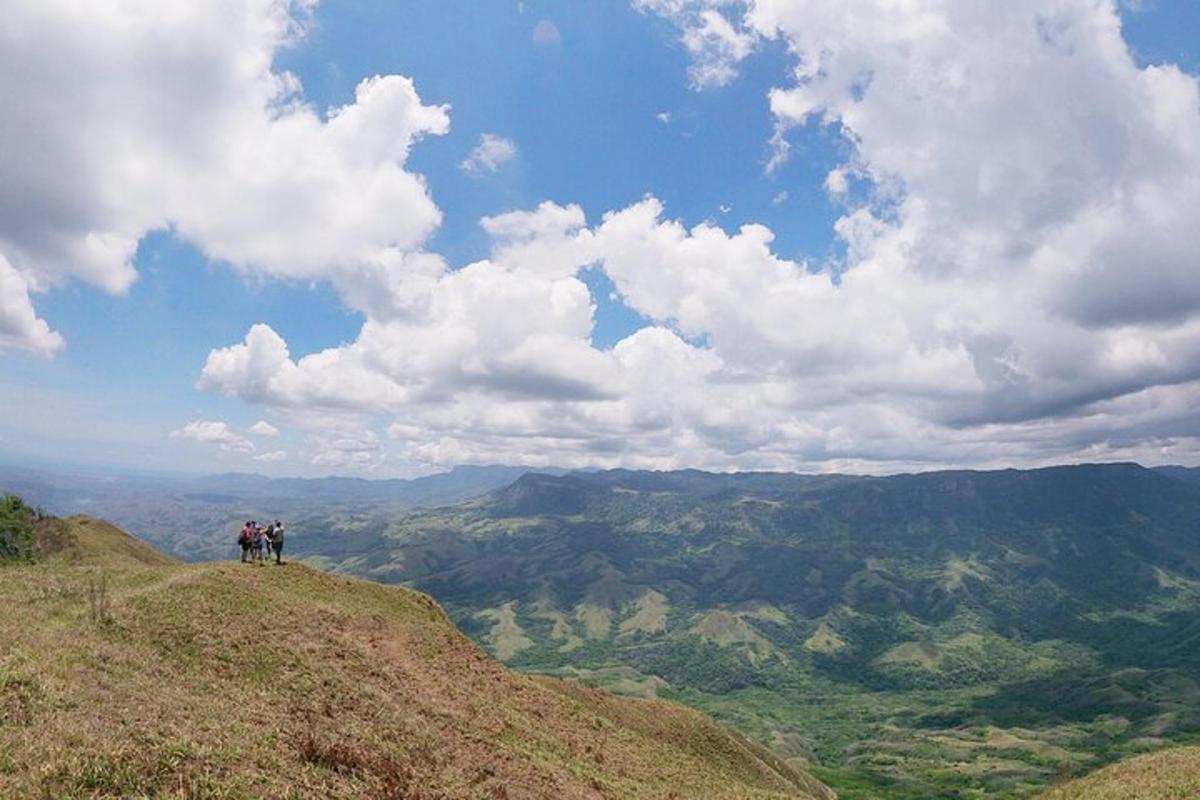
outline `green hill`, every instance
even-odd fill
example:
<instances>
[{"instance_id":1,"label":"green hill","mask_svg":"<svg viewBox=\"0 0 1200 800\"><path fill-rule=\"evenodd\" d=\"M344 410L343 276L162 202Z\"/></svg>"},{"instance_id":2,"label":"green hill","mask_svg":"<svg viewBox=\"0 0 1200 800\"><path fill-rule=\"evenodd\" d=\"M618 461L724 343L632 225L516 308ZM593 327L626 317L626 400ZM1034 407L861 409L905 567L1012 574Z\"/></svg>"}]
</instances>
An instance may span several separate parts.
<instances>
[{"instance_id":1,"label":"green hill","mask_svg":"<svg viewBox=\"0 0 1200 800\"><path fill-rule=\"evenodd\" d=\"M1040 800L1189 800L1200 797L1200 747L1171 749L1122 761L1082 778L1058 787L1040 796Z\"/></svg>"},{"instance_id":2,"label":"green hill","mask_svg":"<svg viewBox=\"0 0 1200 800\"><path fill-rule=\"evenodd\" d=\"M570 675L616 691L672 698L708 711L802 765L809 763L846 798L991 798L1031 796L1063 771L1079 773L1126 755L1200 734L1200 485L1130 463L1020 471L946 472L880 478L802 475L612 472L525 476L501 491L457 506L402 516L375 537L307 539L311 559L340 571L411 585L435 596L471 636L520 670Z\"/></svg>"},{"instance_id":3,"label":"green hill","mask_svg":"<svg viewBox=\"0 0 1200 800\"><path fill-rule=\"evenodd\" d=\"M667 703L616 698L571 682L511 673L471 644L428 597L403 589L322 573L301 565L177 564L97 520L76 518L35 524L36 556L0 567L0 796L7 798L686 798L830 798L824 786L744 738L691 711Z\"/></svg>"}]
</instances>

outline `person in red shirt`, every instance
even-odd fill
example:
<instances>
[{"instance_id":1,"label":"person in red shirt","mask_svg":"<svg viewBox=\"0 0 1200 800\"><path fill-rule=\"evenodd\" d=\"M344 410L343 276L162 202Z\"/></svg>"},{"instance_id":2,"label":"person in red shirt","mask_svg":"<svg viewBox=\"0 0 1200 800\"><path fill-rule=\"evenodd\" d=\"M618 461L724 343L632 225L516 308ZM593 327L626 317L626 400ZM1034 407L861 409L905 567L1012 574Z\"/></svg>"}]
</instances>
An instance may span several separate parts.
<instances>
[{"instance_id":1,"label":"person in red shirt","mask_svg":"<svg viewBox=\"0 0 1200 800\"><path fill-rule=\"evenodd\" d=\"M242 563L250 563L252 557L251 550L253 542L253 522L247 521L244 525L238 537L237 541L241 548L241 559Z\"/></svg>"}]
</instances>

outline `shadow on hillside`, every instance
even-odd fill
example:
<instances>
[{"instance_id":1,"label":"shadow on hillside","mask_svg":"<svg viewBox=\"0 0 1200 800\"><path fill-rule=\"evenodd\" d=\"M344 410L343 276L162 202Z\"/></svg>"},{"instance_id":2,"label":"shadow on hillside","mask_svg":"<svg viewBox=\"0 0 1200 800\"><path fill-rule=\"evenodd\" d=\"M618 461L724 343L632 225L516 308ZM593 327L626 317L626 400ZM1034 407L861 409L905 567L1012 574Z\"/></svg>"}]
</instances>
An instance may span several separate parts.
<instances>
[{"instance_id":1,"label":"shadow on hillside","mask_svg":"<svg viewBox=\"0 0 1200 800\"><path fill-rule=\"evenodd\" d=\"M1003 727L1036 728L1057 725L1074 725L1092 723L1105 719L1120 718L1130 722L1119 738L1128 738L1149 733L1166 737L1200 733L1200 686L1195 677L1182 670L1128 668L1106 674L1066 675L1008 684L994 694L980 698L960 712L923 716L916 721L921 727L946 727L987 724Z\"/></svg>"}]
</instances>

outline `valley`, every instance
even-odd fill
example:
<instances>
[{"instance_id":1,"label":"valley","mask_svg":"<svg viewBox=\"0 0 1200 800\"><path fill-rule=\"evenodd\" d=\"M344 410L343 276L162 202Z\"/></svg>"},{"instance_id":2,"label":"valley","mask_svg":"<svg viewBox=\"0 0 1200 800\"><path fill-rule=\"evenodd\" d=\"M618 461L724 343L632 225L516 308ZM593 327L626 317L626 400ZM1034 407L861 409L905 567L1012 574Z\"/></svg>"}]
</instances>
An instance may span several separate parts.
<instances>
[{"instance_id":1,"label":"valley","mask_svg":"<svg viewBox=\"0 0 1200 800\"><path fill-rule=\"evenodd\" d=\"M672 698L711 713L821 776L845 798L993 798L1030 796L1056 779L1200 734L1200 491L1195 483L1133 465L1116 464L988 473L956 472L877 478L801 475L609 472L560 476L529 474L495 493L448 508L411 513L392 521L376 541L328 536L302 542L309 559L329 569L414 586L439 598L466 631L518 670L567 676L626 694Z\"/></svg>"}]
</instances>

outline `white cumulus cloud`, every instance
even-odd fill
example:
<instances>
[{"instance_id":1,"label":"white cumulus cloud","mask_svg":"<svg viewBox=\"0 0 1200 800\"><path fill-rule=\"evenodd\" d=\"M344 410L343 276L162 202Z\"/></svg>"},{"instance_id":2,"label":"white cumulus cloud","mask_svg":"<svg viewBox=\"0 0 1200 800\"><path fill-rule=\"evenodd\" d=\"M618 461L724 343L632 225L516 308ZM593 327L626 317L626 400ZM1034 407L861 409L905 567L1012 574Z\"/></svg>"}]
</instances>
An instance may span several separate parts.
<instances>
[{"instance_id":1,"label":"white cumulus cloud","mask_svg":"<svg viewBox=\"0 0 1200 800\"><path fill-rule=\"evenodd\" d=\"M313 0L247 0L183 4L142 0L80 4L16 0L0 16L0 107L5 108L5 124L0 130L0 279L5 285L0 307L0 346L53 353L63 341L32 313L29 297L77 279L120 294L138 278L132 259L139 240L148 232L168 228L206 253L242 269L285 278L330 277L343 270L353 272L419 248L442 218L420 178L403 168L413 141L447 131L447 108L422 104L409 78L377 75L360 82L352 102L322 113L305 102L298 78L271 66L277 53L304 36Z\"/></svg>"},{"instance_id":2,"label":"white cumulus cloud","mask_svg":"<svg viewBox=\"0 0 1200 800\"><path fill-rule=\"evenodd\" d=\"M369 470L378 466L381 459L378 436L372 430L357 428L342 428L332 427L311 436L308 443L312 454L310 461L313 466L336 468L350 468L358 470Z\"/></svg>"},{"instance_id":3,"label":"white cumulus cloud","mask_svg":"<svg viewBox=\"0 0 1200 800\"><path fill-rule=\"evenodd\" d=\"M488 133L484 133L477 144L458 167L469 174L479 174L495 172L504 164L516 157L518 150L515 142L507 138Z\"/></svg>"},{"instance_id":4,"label":"white cumulus cloud","mask_svg":"<svg viewBox=\"0 0 1200 800\"><path fill-rule=\"evenodd\" d=\"M772 374L791 374L810 414L823 402L859 403L868 398L911 431L930 424L948 441L972 433L1002 453L1006 437L1049 450L1074 446L1157 441L1163 448L1194 447L1194 414L1180 418L1179 407L1196 404L1200 346L1200 272L1200 95L1196 77L1167 64L1140 68L1123 40L1116 4L1089 0L971 4L866 2L831 3L814 0L638 0L635 4L675 20L687 45L706 28L705 15L720 14L743 36L783 40L795 61L769 99L785 147L787 130L806 125L831 126L844 136L852 158L829 173L825 186L833 196L845 196L851 174L871 188L835 225L847 256L829 272L798 264L784 272L761 252L728 257L707 273L705 255L719 245L698 246L686 269L658 279L650 265L716 235L703 227L686 234L668 222L642 229L644 256L628 268L605 262L627 300L653 318L671 319L721 352L744 348L730 366L778 357ZM757 295L737 284L735 305L717 295L751 274L770 289ZM1159 407L1159 413L1140 413L1136 424L1113 409ZM768 242L770 232L744 229L734 240ZM721 56L728 70L750 54L748 49ZM701 69L715 51L696 54ZM740 306L759 312L741 319Z\"/></svg>"},{"instance_id":5,"label":"white cumulus cloud","mask_svg":"<svg viewBox=\"0 0 1200 800\"><path fill-rule=\"evenodd\" d=\"M243 436L235 432L224 421L214 421L198 420L189 423L178 429L170 432L170 437L174 438L215 445L224 452L247 453L254 451L254 445Z\"/></svg>"},{"instance_id":6,"label":"white cumulus cloud","mask_svg":"<svg viewBox=\"0 0 1200 800\"><path fill-rule=\"evenodd\" d=\"M37 316L29 296L29 287L25 276L16 270L0 251L0 349L17 349L28 350L44 355L51 355L63 347L64 341L61 335L51 330L48 324Z\"/></svg>"},{"instance_id":7,"label":"white cumulus cloud","mask_svg":"<svg viewBox=\"0 0 1200 800\"><path fill-rule=\"evenodd\" d=\"M665 16L677 22L681 30L681 40L693 60L689 75L694 88L700 89L726 85L737 76L737 64L753 52L756 42L755 33L741 29L732 23L720 9L737 4L729 0L633 0L634 7L642 11L651 12Z\"/></svg>"},{"instance_id":8,"label":"white cumulus cloud","mask_svg":"<svg viewBox=\"0 0 1200 800\"><path fill-rule=\"evenodd\" d=\"M278 428L265 420L259 420L249 427L249 432L262 437L277 437L281 434Z\"/></svg>"}]
</instances>

